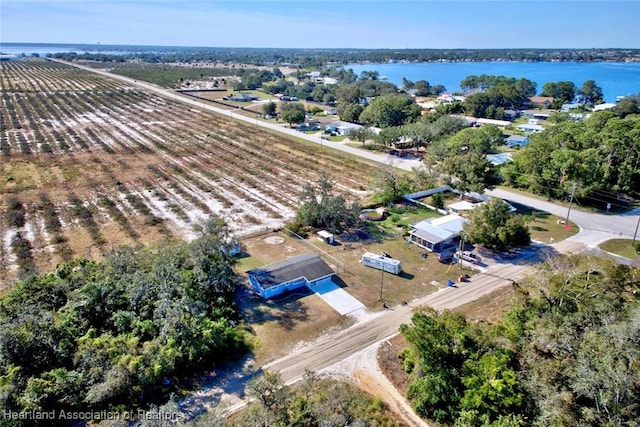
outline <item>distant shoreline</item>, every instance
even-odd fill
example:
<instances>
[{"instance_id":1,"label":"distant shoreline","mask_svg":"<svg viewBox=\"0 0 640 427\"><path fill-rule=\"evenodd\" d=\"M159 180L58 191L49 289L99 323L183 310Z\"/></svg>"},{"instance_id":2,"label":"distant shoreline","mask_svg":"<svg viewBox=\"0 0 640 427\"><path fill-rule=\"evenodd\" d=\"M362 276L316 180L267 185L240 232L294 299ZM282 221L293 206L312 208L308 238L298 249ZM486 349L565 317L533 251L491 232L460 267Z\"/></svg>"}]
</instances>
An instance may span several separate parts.
<instances>
[{"instance_id":1,"label":"distant shoreline","mask_svg":"<svg viewBox=\"0 0 640 427\"><path fill-rule=\"evenodd\" d=\"M489 62L640 62L640 49L625 48L559 49L536 48L464 49L381 49L335 48L319 49L277 48L221 47L187 46L119 45L111 45L76 43L31 43L5 42L0 44L0 53L30 56L33 52L45 57L47 54L64 53L124 56L192 56L196 59L201 56L218 56L232 60L242 57L250 61L281 61L286 63L301 62L302 67L305 59L331 65L343 65L347 63L375 64L388 63Z\"/></svg>"}]
</instances>

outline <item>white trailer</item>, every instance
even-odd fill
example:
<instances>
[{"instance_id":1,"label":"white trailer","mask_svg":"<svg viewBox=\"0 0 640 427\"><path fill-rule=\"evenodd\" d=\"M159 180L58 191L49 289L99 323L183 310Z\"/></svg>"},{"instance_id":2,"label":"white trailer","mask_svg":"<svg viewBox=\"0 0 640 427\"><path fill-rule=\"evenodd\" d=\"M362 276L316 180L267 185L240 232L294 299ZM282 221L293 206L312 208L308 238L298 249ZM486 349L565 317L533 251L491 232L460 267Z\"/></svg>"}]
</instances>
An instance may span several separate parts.
<instances>
[{"instance_id":1,"label":"white trailer","mask_svg":"<svg viewBox=\"0 0 640 427\"><path fill-rule=\"evenodd\" d=\"M362 256L360 261L363 265L388 272L396 275L400 273L402 269L401 265L401 261L392 258L381 254L366 253L362 255Z\"/></svg>"}]
</instances>

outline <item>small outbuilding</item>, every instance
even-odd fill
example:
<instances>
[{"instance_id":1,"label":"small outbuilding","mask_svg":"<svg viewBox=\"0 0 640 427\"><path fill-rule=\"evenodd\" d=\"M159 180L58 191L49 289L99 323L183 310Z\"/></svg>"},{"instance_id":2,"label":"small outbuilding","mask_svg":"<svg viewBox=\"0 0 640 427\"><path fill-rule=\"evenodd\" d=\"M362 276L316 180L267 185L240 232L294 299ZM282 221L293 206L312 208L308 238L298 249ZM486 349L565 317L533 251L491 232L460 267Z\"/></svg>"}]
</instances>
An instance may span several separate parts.
<instances>
[{"instance_id":1,"label":"small outbuilding","mask_svg":"<svg viewBox=\"0 0 640 427\"><path fill-rule=\"evenodd\" d=\"M325 230L321 230L317 232L318 238L318 240L330 245L333 245L335 241L334 239L334 235L331 233Z\"/></svg>"},{"instance_id":2,"label":"small outbuilding","mask_svg":"<svg viewBox=\"0 0 640 427\"><path fill-rule=\"evenodd\" d=\"M247 272L249 282L258 293L266 299L279 295L285 292L297 289L305 286L310 287L317 284L321 284L330 281L335 272L325 262L320 256L310 253L306 253L262 267Z\"/></svg>"}]
</instances>

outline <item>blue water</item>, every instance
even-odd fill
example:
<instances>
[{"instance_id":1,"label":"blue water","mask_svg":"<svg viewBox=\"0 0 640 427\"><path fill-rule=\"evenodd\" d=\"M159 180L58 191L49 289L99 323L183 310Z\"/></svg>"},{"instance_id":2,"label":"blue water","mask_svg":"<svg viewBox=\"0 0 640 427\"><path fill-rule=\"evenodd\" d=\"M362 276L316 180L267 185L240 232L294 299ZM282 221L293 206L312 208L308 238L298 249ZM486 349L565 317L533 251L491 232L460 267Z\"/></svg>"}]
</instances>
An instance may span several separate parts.
<instances>
[{"instance_id":1,"label":"blue water","mask_svg":"<svg viewBox=\"0 0 640 427\"><path fill-rule=\"evenodd\" d=\"M374 64L349 64L344 68L351 68L358 75L363 71L376 71L393 83L400 86L403 78L413 81L426 80L433 86L439 84L444 86L449 91L455 92L461 90L460 82L470 75L502 75L508 77L525 78L537 83L538 94L542 89L543 85L548 82L572 81L579 89L586 80L595 80L596 84L602 88L606 102L615 102L616 96L632 95L640 93L640 63L611 63L607 62L587 63L565 62L442 62L440 63L396 63Z\"/></svg>"},{"instance_id":2,"label":"blue water","mask_svg":"<svg viewBox=\"0 0 640 427\"><path fill-rule=\"evenodd\" d=\"M586 80L594 80L603 90L606 102L614 102L617 96L640 94L640 62L632 63L621 63L603 62L591 63L557 62L438 62L431 63L350 64L344 67L353 69L358 76L362 71L378 71L381 76L386 76L389 81L400 86L404 77L411 81L426 80L432 85L442 84L449 92L461 91L460 82L468 76L486 74L528 79L537 83L537 91L541 91L545 82L572 81L579 89ZM160 52L169 50L174 51L182 48L175 47L66 44L43 44L0 43L0 52L15 55L37 53L42 56L58 52L98 52L108 54L119 54L137 52Z\"/></svg>"},{"instance_id":3,"label":"blue water","mask_svg":"<svg viewBox=\"0 0 640 427\"><path fill-rule=\"evenodd\" d=\"M0 43L0 52L4 54L15 55L21 55L23 54L28 56L35 53L41 56L63 52L71 52L79 54L86 53L99 53L109 55L118 55L136 53L156 53L168 51L174 51L180 47L141 46L125 45L76 44L17 43Z\"/></svg>"}]
</instances>

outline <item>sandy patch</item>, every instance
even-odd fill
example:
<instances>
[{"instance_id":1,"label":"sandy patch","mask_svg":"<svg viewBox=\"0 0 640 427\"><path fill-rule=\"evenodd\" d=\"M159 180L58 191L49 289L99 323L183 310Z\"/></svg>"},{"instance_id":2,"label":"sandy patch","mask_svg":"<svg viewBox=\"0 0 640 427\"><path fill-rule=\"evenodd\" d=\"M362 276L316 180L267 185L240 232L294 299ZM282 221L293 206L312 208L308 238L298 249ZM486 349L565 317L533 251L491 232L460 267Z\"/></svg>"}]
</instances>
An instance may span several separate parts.
<instances>
[{"instance_id":1,"label":"sandy patch","mask_svg":"<svg viewBox=\"0 0 640 427\"><path fill-rule=\"evenodd\" d=\"M272 245L279 245L283 243L284 243L285 239L283 237L279 236L268 236L263 239L263 241L266 243Z\"/></svg>"}]
</instances>

